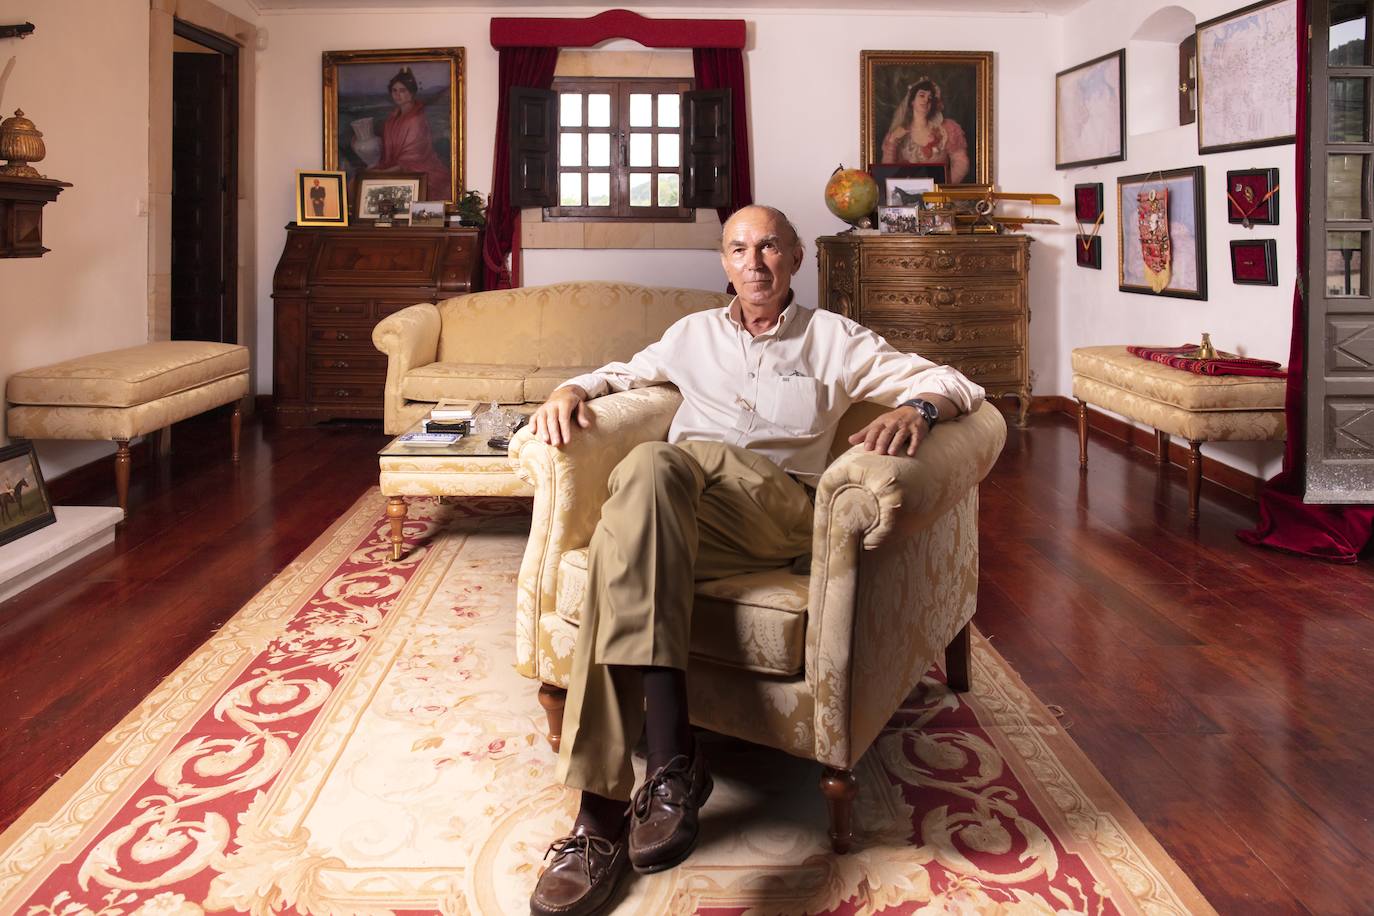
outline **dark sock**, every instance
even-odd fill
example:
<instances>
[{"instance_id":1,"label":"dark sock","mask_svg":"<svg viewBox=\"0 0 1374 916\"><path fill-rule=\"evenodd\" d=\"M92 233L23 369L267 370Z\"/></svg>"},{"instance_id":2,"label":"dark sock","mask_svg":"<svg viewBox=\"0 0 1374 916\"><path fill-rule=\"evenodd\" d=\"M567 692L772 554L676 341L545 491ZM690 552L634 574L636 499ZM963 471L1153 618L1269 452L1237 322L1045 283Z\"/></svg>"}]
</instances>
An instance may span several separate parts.
<instances>
[{"instance_id":1,"label":"dark sock","mask_svg":"<svg viewBox=\"0 0 1374 916\"><path fill-rule=\"evenodd\" d=\"M691 756L694 748L688 713L685 670L665 667L644 667L642 671L646 718L645 732L648 754L648 773L652 774L679 755Z\"/></svg>"},{"instance_id":2,"label":"dark sock","mask_svg":"<svg viewBox=\"0 0 1374 916\"><path fill-rule=\"evenodd\" d=\"M626 801L610 798L586 791L582 791L581 802L575 825L590 834L614 841L620 837L625 827L628 805Z\"/></svg>"}]
</instances>

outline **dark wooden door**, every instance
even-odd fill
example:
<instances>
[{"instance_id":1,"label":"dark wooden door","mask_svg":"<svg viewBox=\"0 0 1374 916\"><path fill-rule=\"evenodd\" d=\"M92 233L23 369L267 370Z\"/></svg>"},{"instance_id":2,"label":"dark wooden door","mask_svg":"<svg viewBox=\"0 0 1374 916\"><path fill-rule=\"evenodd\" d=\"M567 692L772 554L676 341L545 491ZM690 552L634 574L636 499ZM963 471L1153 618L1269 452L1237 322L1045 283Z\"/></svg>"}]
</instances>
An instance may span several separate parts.
<instances>
[{"instance_id":1,"label":"dark wooden door","mask_svg":"<svg viewBox=\"0 0 1374 916\"><path fill-rule=\"evenodd\" d=\"M234 129L233 56L208 48L206 53L182 52L174 53L173 79L171 309L171 338L235 342L236 318L233 298L235 265L233 170Z\"/></svg>"}]
</instances>

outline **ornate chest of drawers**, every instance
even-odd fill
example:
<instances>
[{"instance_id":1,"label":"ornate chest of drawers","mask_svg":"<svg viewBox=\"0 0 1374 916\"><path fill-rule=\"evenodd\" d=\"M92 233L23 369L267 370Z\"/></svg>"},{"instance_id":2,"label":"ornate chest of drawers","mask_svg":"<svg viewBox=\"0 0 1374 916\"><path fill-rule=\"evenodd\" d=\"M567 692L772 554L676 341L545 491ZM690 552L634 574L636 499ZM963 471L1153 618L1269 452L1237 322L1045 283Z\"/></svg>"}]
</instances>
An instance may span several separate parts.
<instances>
[{"instance_id":1,"label":"ornate chest of drawers","mask_svg":"<svg viewBox=\"0 0 1374 916\"><path fill-rule=\"evenodd\" d=\"M292 224L273 279L274 319L273 392L275 417L285 425L296 426L336 417L381 419L387 359L371 343L372 326L389 314L419 302L435 302L479 289L481 256L479 230L452 228L300 228Z\"/></svg>"},{"instance_id":2,"label":"ornate chest of drawers","mask_svg":"<svg viewBox=\"0 0 1374 916\"><path fill-rule=\"evenodd\" d=\"M938 363L952 365L987 390L988 397L1016 396L1019 405L1018 424L1024 425L1030 402L1028 351L1028 296L1029 236L1019 235L856 236L826 236L818 239L819 306L844 315L882 334L896 349L917 353Z\"/></svg>"}]
</instances>

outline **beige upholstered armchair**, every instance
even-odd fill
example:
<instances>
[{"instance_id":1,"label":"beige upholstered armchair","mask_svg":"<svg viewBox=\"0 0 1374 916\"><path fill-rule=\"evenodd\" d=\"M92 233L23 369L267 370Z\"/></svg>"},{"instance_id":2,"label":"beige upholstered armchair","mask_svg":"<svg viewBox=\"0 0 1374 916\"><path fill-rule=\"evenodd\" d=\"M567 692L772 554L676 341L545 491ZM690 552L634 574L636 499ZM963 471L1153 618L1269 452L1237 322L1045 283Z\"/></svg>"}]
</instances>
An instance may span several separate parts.
<instances>
[{"instance_id":1,"label":"beige upholstered armchair","mask_svg":"<svg viewBox=\"0 0 1374 916\"><path fill-rule=\"evenodd\" d=\"M829 804L831 842L837 852L847 851L852 839L850 812L857 788L852 771L856 763L931 664L944 652L952 687L967 689L968 625L975 612L978 574L977 486L992 467L1005 441L1006 423L991 404L956 422L940 425L912 458L871 454L847 445L847 436L887 408L862 403L846 413L817 493L813 552L809 573L783 569L697 583L688 690L694 724L818 761L825 767L820 784ZM550 743L557 748L586 576L586 553L615 465L638 443L665 438L681 397L675 388L663 386L618 393L591 401L594 423L560 451L521 431L511 444L517 472L535 488L533 524L518 581L517 669L542 682L538 698L548 713Z\"/></svg>"}]
</instances>

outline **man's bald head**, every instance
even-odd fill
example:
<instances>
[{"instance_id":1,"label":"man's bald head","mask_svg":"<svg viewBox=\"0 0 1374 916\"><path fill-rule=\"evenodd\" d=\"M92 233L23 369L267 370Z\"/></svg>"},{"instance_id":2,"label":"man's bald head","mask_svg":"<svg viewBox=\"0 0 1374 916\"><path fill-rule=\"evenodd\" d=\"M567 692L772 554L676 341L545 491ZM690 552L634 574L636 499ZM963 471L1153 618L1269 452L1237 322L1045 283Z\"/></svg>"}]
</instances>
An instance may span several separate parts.
<instances>
[{"instance_id":1,"label":"man's bald head","mask_svg":"<svg viewBox=\"0 0 1374 916\"><path fill-rule=\"evenodd\" d=\"M787 301L792 277L800 267L803 259L803 248L795 228L783 213L776 208L758 205L742 208L728 219L723 228L721 257L724 270L737 295L737 300L749 308L780 313Z\"/></svg>"},{"instance_id":2,"label":"man's bald head","mask_svg":"<svg viewBox=\"0 0 1374 916\"><path fill-rule=\"evenodd\" d=\"M722 231L722 251L726 250L727 243L735 237L732 232L741 220L753 220L762 217L773 222L777 228L779 241L797 247L802 246L801 238L796 228L782 211L774 207L754 204L744 207L738 210L727 219Z\"/></svg>"}]
</instances>

